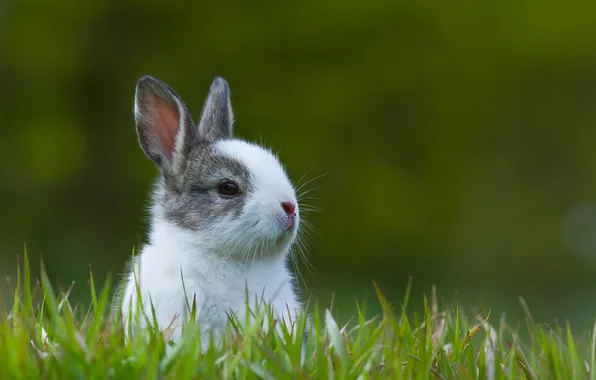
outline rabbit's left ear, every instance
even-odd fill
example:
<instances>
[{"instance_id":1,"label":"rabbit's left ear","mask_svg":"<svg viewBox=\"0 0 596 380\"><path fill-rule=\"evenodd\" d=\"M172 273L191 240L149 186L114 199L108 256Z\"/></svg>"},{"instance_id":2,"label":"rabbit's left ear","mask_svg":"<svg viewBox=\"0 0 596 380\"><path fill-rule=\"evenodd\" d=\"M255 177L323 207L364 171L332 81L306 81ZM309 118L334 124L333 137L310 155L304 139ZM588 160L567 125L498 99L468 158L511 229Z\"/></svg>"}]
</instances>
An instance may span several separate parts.
<instances>
[{"instance_id":1,"label":"rabbit's left ear","mask_svg":"<svg viewBox=\"0 0 596 380\"><path fill-rule=\"evenodd\" d=\"M231 138L233 134L234 115L230 99L230 91L229 86L226 80L220 77L216 77L211 86L209 94L204 104L198 128L200 138L207 141L212 142L221 139Z\"/></svg>"},{"instance_id":2,"label":"rabbit's left ear","mask_svg":"<svg viewBox=\"0 0 596 380\"><path fill-rule=\"evenodd\" d=\"M146 155L161 169L165 171L171 171L177 165L182 163L185 159L185 155L189 147L197 141L197 130L185 105L176 92L167 85L159 80L149 76L140 78L137 84L135 98L135 118L139 142Z\"/></svg>"}]
</instances>

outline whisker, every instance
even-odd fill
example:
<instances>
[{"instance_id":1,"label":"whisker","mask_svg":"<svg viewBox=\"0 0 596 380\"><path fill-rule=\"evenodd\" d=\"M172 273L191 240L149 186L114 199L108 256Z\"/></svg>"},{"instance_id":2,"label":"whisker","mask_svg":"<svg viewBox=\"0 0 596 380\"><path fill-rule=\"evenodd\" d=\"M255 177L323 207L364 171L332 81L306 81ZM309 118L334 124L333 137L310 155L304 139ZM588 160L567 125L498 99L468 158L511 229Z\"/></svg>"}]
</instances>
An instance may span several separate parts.
<instances>
[{"instance_id":1,"label":"whisker","mask_svg":"<svg viewBox=\"0 0 596 380\"><path fill-rule=\"evenodd\" d=\"M300 182L316 167L316 164L314 165L304 173L296 183L296 186L300 186Z\"/></svg>"},{"instance_id":2,"label":"whisker","mask_svg":"<svg viewBox=\"0 0 596 380\"><path fill-rule=\"evenodd\" d=\"M248 232L245 232L243 235L236 239L236 241L232 248L232 252L236 251L236 250L241 243L245 242L245 238L248 236ZM245 246L243 250L247 247Z\"/></svg>"},{"instance_id":3,"label":"whisker","mask_svg":"<svg viewBox=\"0 0 596 380\"><path fill-rule=\"evenodd\" d=\"M243 239L243 237L236 239L236 243L229 249L229 253L228 254L224 260L222 264L222 267L226 265L229 260L236 250L237 247ZM247 235L247 233L246 233L243 235Z\"/></svg>"},{"instance_id":4,"label":"whisker","mask_svg":"<svg viewBox=\"0 0 596 380\"><path fill-rule=\"evenodd\" d=\"M314 197L310 196L311 197L304 197L300 199L299 198L299 202L302 202L306 200L319 200L322 198L318 197Z\"/></svg>"},{"instance_id":5,"label":"whisker","mask_svg":"<svg viewBox=\"0 0 596 380\"><path fill-rule=\"evenodd\" d=\"M293 247L291 257L291 260L292 266L294 270L298 277L298 281L300 281L304 287L305 285L306 287L306 281L302 273L298 264L297 260L296 259L295 250Z\"/></svg>"},{"instance_id":6,"label":"whisker","mask_svg":"<svg viewBox=\"0 0 596 380\"><path fill-rule=\"evenodd\" d=\"M257 244L256 248L252 256L252 262L251 267L254 268L254 263L257 256L257 254L260 250L259 259L262 255L262 249L259 247L262 245L263 241L261 240L259 240Z\"/></svg>"},{"instance_id":7,"label":"whisker","mask_svg":"<svg viewBox=\"0 0 596 380\"><path fill-rule=\"evenodd\" d=\"M229 254L228 255L224 261L224 265L225 265L231 256L236 250L236 249L241 242L243 242L246 237L247 235L248 237L248 232L245 232L240 238L236 239L236 241L234 245L232 247ZM254 232L253 235L254 237Z\"/></svg>"},{"instance_id":8,"label":"whisker","mask_svg":"<svg viewBox=\"0 0 596 380\"><path fill-rule=\"evenodd\" d=\"M252 245L257 237L257 233L253 233L253 235L246 246L245 247L242 252L242 260L241 262L242 266L246 267L248 265L248 261L250 257L250 255L251 249L256 248ZM243 262L247 261L246 262L246 263Z\"/></svg>"},{"instance_id":9,"label":"whisker","mask_svg":"<svg viewBox=\"0 0 596 380\"><path fill-rule=\"evenodd\" d=\"M299 186L296 190L297 193L299 193L302 188L316 180L321 178L325 176L326 174L327 173L323 173L307 181Z\"/></svg>"},{"instance_id":10,"label":"whisker","mask_svg":"<svg viewBox=\"0 0 596 380\"><path fill-rule=\"evenodd\" d=\"M322 209L318 207L310 204L304 203L300 204L299 205L299 209L315 209L320 210Z\"/></svg>"},{"instance_id":11,"label":"whisker","mask_svg":"<svg viewBox=\"0 0 596 380\"><path fill-rule=\"evenodd\" d=\"M302 224L304 228L299 229L297 236L297 242L298 252L302 260L309 265L308 254L311 248L312 248L309 239L316 231L316 229L308 219L304 218L302 220Z\"/></svg>"},{"instance_id":12,"label":"whisker","mask_svg":"<svg viewBox=\"0 0 596 380\"><path fill-rule=\"evenodd\" d=\"M311 264L308 256L308 252L310 247L307 237L304 233L300 233L297 239L298 253L301 259L305 264L308 270L313 277L316 277L316 270L312 264Z\"/></svg>"},{"instance_id":13,"label":"whisker","mask_svg":"<svg viewBox=\"0 0 596 380\"><path fill-rule=\"evenodd\" d=\"M304 219L301 220L301 225L302 223L305 229L299 232L307 233L312 232L310 233L315 233L319 231L317 227L313 225L310 221L304 218Z\"/></svg>"},{"instance_id":14,"label":"whisker","mask_svg":"<svg viewBox=\"0 0 596 380\"><path fill-rule=\"evenodd\" d=\"M298 201L303 200L305 195L306 195L322 187L323 186L318 186L313 188L312 188L305 191L297 195L297 197Z\"/></svg>"},{"instance_id":15,"label":"whisker","mask_svg":"<svg viewBox=\"0 0 596 380\"><path fill-rule=\"evenodd\" d=\"M300 213L303 214L307 214L313 212L325 214L324 212L321 208L315 207L301 207L300 209Z\"/></svg>"}]
</instances>

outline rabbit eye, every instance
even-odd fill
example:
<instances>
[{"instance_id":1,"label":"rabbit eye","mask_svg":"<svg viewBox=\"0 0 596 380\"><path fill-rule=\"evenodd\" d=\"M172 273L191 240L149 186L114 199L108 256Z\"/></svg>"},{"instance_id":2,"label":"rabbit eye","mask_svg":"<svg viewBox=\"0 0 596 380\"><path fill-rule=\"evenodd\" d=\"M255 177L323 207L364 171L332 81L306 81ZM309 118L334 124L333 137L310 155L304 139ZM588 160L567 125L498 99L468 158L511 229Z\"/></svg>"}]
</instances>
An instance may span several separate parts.
<instances>
[{"instance_id":1,"label":"rabbit eye","mask_svg":"<svg viewBox=\"0 0 596 380\"><path fill-rule=\"evenodd\" d=\"M225 180L218 184L217 188L217 192L221 195L228 196L233 196L238 194L239 192L239 187L237 183L233 181L229 180Z\"/></svg>"}]
</instances>

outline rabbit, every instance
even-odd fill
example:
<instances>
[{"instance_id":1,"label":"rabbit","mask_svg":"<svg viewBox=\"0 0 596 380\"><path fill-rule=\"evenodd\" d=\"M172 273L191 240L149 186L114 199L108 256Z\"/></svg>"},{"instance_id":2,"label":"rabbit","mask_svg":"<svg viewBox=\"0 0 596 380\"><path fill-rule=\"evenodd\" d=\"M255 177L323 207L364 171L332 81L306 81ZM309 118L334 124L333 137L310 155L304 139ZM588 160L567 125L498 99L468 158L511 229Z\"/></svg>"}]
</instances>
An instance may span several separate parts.
<instances>
[{"instance_id":1,"label":"rabbit","mask_svg":"<svg viewBox=\"0 0 596 380\"><path fill-rule=\"evenodd\" d=\"M270 304L279 322L292 323L302 307L294 288L294 277L286 266L286 260L296 239L300 224L300 211L294 187L278 157L268 149L233 136L234 117L227 80L215 76L203 107L199 122L195 124L184 102L170 86L151 76L143 76L137 81L134 105L134 113L139 144L147 157L157 166L159 173L152 195L150 210L150 228L148 240L134 261L121 287L119 303L125 322L130 311L136 312L137 294L141 295L144 315L152 322L152 304L160 330L169 327L173 341L180 337L182 320L189 317L189 308L196 296L196 318L203 332L212 333L216 339L222 335L229 320L228 313L233 311L244 322L247 296L253 301L255 297ZM145 324L142 314L137 323Z\"/></svg>"}]
</instances>

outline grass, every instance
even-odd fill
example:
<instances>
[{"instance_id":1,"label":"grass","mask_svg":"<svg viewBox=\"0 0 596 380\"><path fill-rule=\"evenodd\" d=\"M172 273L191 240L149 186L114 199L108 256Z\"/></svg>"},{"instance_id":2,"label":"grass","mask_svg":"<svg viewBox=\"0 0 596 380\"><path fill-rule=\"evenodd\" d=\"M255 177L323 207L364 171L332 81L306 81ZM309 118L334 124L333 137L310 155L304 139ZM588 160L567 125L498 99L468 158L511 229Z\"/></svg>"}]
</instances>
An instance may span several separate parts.
<instances>
[{"instance_id":1,"label":"grass","mask_svg":"<svg viewBox=\"0 0 596 380\"><path fill-rule=\"evenodd\" d=\"M304 347L300 337L306 325L305 313L295 321L295 331L263 327L264 316L271 312L267 307L254 311L255 322L244 326L232 316L227 331L219 344L208 336L202 337L196 325L185 322L181 341L175 344L168 342L169 330L161 331L149 327L126 339L119 313L111 313L111 283L109 279L101 290L97 291L91 273L89 281L91 303L88 309L83 310L67 302L70 289L60 292L53 290L43 270L33 287L26 255L13 292L11 310L2 310L0 301L0 378L63 379L185 379L189 378L238 379L247 378L290 379L415 379L503 379L526 378L555 379L596 378L591 370L596 362L595 335L574 336L569 326L541 326L535 323L528 311L524 327L531 337L522 343L518 333L521 327L511 328L502 318L496 326L489 324L489 316L474 315L469 318L457 307L440 310L434 291L420 315L407 312L408 290L402 303L396 307L389 304L378 288L376 293L384 311L379 316L368 316L364 305L356 305L357 312L349 322L340 324L328 309L313 304L311 308L314 330ZM201 339L210 339L207 349L201 350Z\"/></svg>"}]
</instances>

